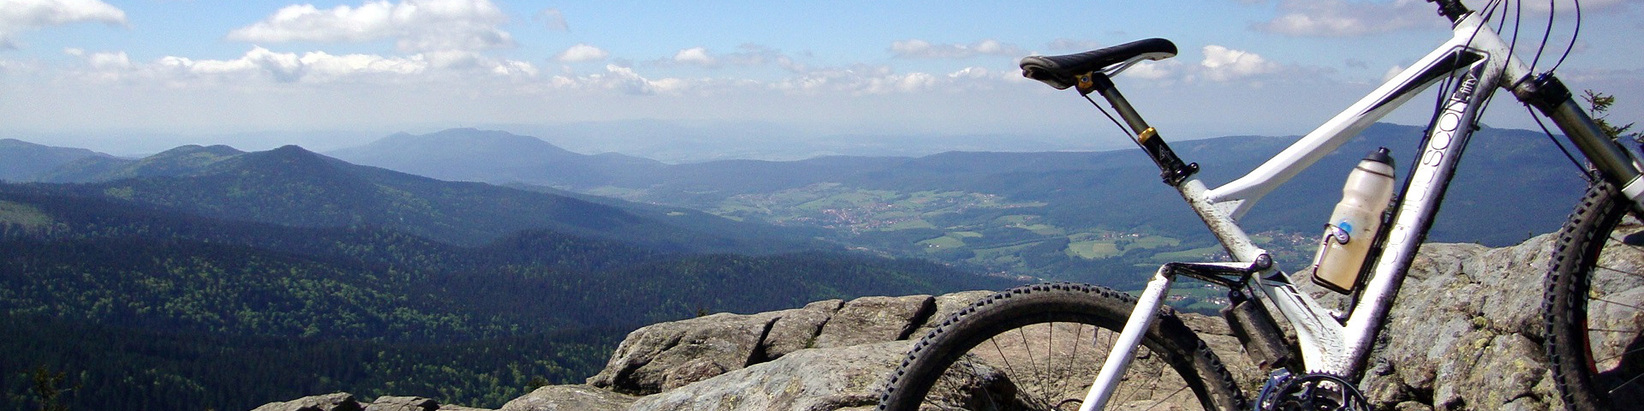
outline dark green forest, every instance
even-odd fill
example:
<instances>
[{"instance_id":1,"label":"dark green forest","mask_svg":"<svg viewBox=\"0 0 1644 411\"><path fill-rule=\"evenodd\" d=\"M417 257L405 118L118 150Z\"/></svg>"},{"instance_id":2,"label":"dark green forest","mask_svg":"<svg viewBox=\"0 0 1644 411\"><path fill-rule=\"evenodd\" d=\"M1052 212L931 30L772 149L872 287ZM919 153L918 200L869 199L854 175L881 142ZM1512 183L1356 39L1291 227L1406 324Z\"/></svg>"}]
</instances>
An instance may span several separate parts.
<instances>
[{"instance_id":1,"label":"dark green forest","mask_svg":"<svg viewBox=\"0 0 1644 411\"><path fill-rule=\"evenodd\" d=\"M93 184L0 184L0 331L11 338L0 339L0 385L7 408L34 409L54 402L70 409L244 409L318 393L347 391L368 399L381 395L418 395L471 406L495 407L536 385L578 383L599 370L623 335L640 326L713 312L756 312L797 307L814 300L1003 287L1004 283L921 260L890 259L818 247L763 244L683 224L658 223L645 215L573 199L548 198L579 209L544 209L553 221L510 220L515 231L493 235L433 237L439 225L492 215L452 216L438 210L495 210L472 202L494 199L503 188L464 183L453 189L435 180L413 180L430 191L401 199L435 211L410 214L421 218L391 225L378 215L381 198L359 195L360 190L384 191L385 180L354 179L361 187L325 188L335 173L292 174L329 165L275 163L191 176L138 177ZM255 189L309 194L232 199L232 193L252 190L251 181L282 181ZM543 193L502 193L523 214ZM61 394L42 395L40 382ZM724 292L754 286L762 292Z\"/></svg>"}]
</instances>

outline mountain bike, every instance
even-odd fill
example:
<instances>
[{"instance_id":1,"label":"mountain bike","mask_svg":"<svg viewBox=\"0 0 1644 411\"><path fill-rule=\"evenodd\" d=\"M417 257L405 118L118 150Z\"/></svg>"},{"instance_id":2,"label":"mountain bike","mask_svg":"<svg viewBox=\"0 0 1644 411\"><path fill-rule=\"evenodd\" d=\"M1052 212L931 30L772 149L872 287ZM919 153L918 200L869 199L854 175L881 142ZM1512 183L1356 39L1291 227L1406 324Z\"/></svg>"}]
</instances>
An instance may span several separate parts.
<instances>
[{"instance_id":1,"label":"mountain bike","mask_svg":"<svg viewBox=\"0 0 1644 411\"><path fill-rule=\"evenodd\" d=\"M1509 13L1498 0L1475 12L1455 0L1430 0L1452 24L1453 37L1354 104L1250 172L1213 189L1197 179L1198 164L1183 161L1118 91L1111 78L1139 62L1174 57L1177 48L1167 39L1148 39L1072 55L1025 57L1020 64L1024 75L1059 89L1073 88L1132 139L1159 168L1162 181L1177 191L1226 251L1225 261L1162 264L1138 296L1098 286L1067 283L1032 284L993 295L952 314L915 344L884 386L879 409L1211 409L1356 410L1372 408L1355 384L1366 372L1367 357L1435 214L1483 110L1497 89L1507 90L1535 114L1549 118L1586 162L1563 150L1591 182L1582 200L1559 233L1545 284L1546 349L1562 399L1573 410L1639 407L1644 397L1644 309L1643 225L1638 221L1644 189L1637 152L1603 132L1551 70L1535 74L1542 50L1529 63L1514 56L1516 41L1500 37ZM1330 220L1312 266L1287 273L1237 222L1258 200L1420 92L1440 83L1434 115L1397 191L1355 203L1371 221ZM1257 392L1245 393L1213 351L1164 302L1176 279L1184 276L1227 289L1228 304L1221 312L1249 358L1271 375ZM1300 289L1294 279L1308 276L1348 297L1332 309ZM1374 153L1360 163L1369 179L1392 172L1384 153ZM1112 112L1090 97L1093 93L1105 99ZM1327 269L1339 276L1321 280Z\"/></svg>"}]
</instances>

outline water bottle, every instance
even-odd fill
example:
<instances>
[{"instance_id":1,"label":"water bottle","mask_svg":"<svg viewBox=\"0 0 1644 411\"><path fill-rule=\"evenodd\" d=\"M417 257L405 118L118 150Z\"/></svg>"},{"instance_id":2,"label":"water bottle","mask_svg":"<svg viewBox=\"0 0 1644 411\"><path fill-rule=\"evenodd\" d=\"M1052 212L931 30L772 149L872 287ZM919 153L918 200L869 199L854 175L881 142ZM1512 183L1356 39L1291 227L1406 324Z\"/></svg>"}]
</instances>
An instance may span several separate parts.
<instances>
[{"instance_id":1,"label":"water bottle","mask_svg":"<svg viewBox=\"0 0 1644 411\"><path fill-rule=\"evenodd\" d=\"M1325 228L1325 232L1313 266L1313 282L1338 293L1349 293L1356 287L1360 272L1369 250L1379 231L1383 215L1392 197L1394 178L1393 161L1387 148L1380 148L1365 157L1350 173L1343 188L1343 198L1336 206Z\"/></svg>"}]
</instances>

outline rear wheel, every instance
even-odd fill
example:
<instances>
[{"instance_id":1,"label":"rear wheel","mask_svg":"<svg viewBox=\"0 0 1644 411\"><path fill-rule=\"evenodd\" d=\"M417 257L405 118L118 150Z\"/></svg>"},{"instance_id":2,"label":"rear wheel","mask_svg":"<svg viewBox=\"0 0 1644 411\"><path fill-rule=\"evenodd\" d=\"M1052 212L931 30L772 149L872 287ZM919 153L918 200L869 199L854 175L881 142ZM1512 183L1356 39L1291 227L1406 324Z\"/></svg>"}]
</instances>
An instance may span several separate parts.
<instances>
[{"instance_id":1,"label":"rear wheel","mask_svg":"<svg viewBox=\"0 0 1644 411\"><path fill-rule=\"evenodd\" d=\"M1547 331L1546 346L1556 381L1569 408L1588 410L1644 410L1644 356L1644 276L1644 224L1629 211L1629 203L1611 184L1600 181L1592 185L1559 234L1550 266L1545 300Z\"/></svg>"},{"instance_id":2,"label":"rear wheel","mask_svg":"<svg viewBox=\"0 0 1644 411\"><path fill-rule=\"evenodd\" d=\"M1136 302L1130 295L1104 288L1078 284L1039 284L1010 290L984 299L952 316L916 344L885 386L879 410L1077 410ZM1204 343L1168 308L1156 319L1106 409L1242 409L1245 401L1228 372Z\"/></svg>"}]
</instances>

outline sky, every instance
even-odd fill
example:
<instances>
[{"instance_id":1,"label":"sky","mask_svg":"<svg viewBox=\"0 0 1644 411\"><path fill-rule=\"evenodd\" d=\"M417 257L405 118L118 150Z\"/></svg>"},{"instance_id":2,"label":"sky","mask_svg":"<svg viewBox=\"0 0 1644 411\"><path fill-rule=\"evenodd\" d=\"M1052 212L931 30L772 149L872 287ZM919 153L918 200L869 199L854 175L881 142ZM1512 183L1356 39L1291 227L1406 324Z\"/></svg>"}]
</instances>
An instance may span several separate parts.
<instances>
[{"instance_id":1,"label":"sky","mask_svg":"<svg viewBox=\"0 0 1644 411\"><path fill-rule=\"evenodd\" d=\"M1450 37L1446 21L1421 0L1216 0L975 2L927 1L708 1L316 0L0 0L0 137L121 154L156 152L180 144L226 144L251 151L295 142L319 150L359 145L397 131L426 132L452 127L516 128L637 121L716 125L757 134L762 126L810 136L996 135L1003 139L1127 141L1077 94L1021 78L1016 64L1023 55L1073 53L1150 37L1171 38L1182 52L1172 59L1136 66L1119 77L1119 87L1164 136L1184 139L1234 135L1302 135ZM1595 89L1619 97L1610 117L1622 123L1644 119L1643 0L1585 0L1578 40L1570 44L1576 20L1571 0L1514 5L1525 59L1550 31L1540 72L1568 48L1570 55L1557 72L1574 90ZM1535 128L1516 101L1493 105L1485 123L1496 127ZM1412 103L1387 121L1424 124L1432 104Z\"/></svg>"}]
</instances>

